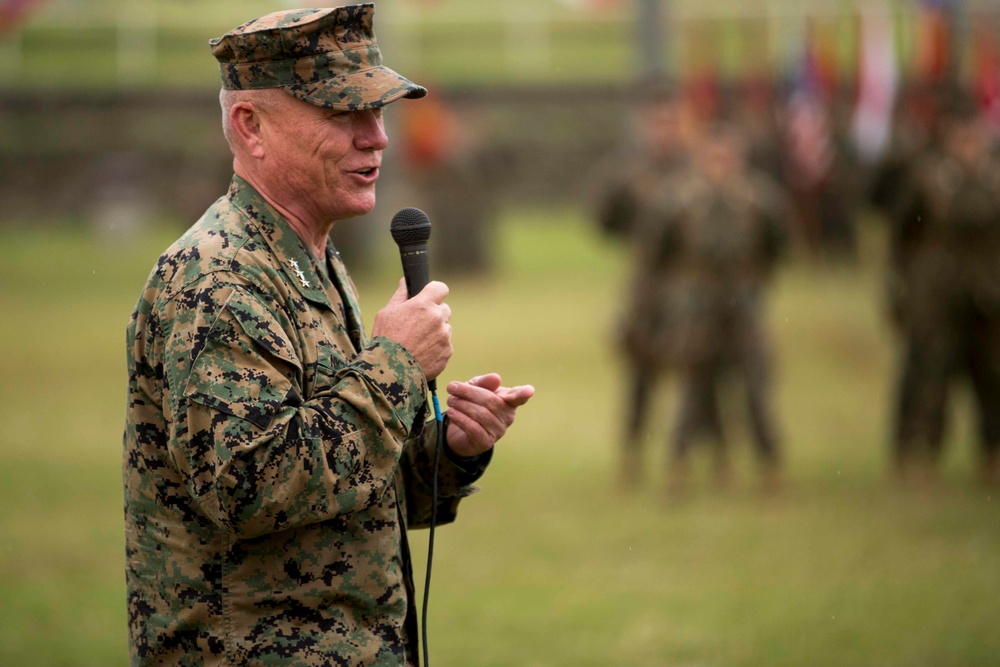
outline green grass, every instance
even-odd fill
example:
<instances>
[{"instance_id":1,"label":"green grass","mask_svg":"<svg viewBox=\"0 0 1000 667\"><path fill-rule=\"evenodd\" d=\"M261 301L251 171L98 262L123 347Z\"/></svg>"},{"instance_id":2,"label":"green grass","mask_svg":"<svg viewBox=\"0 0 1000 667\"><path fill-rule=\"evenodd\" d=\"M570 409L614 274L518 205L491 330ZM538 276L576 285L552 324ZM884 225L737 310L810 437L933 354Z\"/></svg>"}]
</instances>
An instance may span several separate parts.
<instances>
[{"instance_id":1,"label":"green grass","mask_svg":"<svg viewBox=\"0 0 1000 667\"><path fill-rule=\"evenodd\" d=\"M1000 499L969 482L974 451L965 401L950 443L944 482L934 493L904 491L885 483L884 458L892 370L892 339L879 314L879 235L869 229L861 270L792 266L779 275L770 313L780 358L777 404L787 452L789 489L780 499L758 498L739 409L732 415L739 461L737 483L726 493L713 492L700 478L690 500L672 507L661 500L666 440L677 390L667 381L658 397L661 411L650 437L646 485L630 496L614 490L621 401L619 368L609 340L626 265L623 251L603 248L574 210L507 214L500 236L501 267L491 279L451 283L456 355L443 380L496 370L510 383L532 382L538 391L500 447L480 493L464 502L458 523L438 533L431 605L431 647L434 664L467 667L518 666L993 665L1000 652ZM120 467L124 390L124 326L146 274L170 234L119 248L60 227L0 231L0 340L0 665L115 665L126 663ZM369 322L396 285L392 264L359 283ZM427 534L413 534L421 572Z\"/></svg>"}]
</instances>

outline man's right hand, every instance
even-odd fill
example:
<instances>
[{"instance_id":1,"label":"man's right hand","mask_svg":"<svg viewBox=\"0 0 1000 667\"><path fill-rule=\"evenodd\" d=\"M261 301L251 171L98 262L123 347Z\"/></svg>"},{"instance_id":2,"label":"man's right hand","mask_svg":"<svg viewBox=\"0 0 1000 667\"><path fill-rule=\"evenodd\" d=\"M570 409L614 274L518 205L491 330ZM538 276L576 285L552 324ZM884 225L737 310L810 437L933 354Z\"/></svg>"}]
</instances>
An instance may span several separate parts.
<instances>
[{"instance_id":1,"label":"man's right hand","mask_svg":"<svg viewBox=\"0 0 1000 667\"><path fill-rule=\"evenodd\" d=\"M450 323L451 309L444 301L450 291L446 284L435 281L428 283L420 293L408 300L405 280L401 279L399 287L385 307L376 314L371 336L384 336L404 346L414 357L428 380L436 378L444 369L453 353Z\"/></svg>"}]
</instances>

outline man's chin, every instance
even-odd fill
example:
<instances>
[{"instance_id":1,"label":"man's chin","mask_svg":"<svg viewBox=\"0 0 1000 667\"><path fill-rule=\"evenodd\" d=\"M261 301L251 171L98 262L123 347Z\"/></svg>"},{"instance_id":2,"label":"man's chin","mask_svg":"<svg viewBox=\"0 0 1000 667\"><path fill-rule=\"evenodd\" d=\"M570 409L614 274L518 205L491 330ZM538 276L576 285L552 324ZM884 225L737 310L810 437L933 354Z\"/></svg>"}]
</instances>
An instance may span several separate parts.
<instances>
[{"instance_id":1,"label":"man's chin","mask_svg":"<svg viewBox=\"0 0 1000 667\"><path fill-rule=\"evenodd\" d=\"M370 197L360 197L353 201L350 206L344 206L339 213L335 220L344 220L363 216L368 214L374 209L376 201L373 191Z\"/></svg>"}]
</instances>

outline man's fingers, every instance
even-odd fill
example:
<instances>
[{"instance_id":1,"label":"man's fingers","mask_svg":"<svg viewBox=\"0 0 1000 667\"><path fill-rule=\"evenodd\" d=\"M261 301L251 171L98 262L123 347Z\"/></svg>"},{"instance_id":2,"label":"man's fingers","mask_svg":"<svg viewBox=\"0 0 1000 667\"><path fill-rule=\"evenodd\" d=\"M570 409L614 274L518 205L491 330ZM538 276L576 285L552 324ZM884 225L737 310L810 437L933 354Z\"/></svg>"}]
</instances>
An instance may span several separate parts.
<instances>
[{"instance_id":1,"label":"man's fingers","mask_svg":"<svg viewBox=\"0 0 1000 667\"><path fill-rule=\"evenodd\" d=\"M501 377L495 373L490 373L474 377L467 382L467 384L484 389L491 392L496 392L501 386Z\"/></svg>"},{"instance_id":2,"label":"man's fingers","mask_svg":"<svg viewBox=\"0 0 1000 667\"><path fill-rule=\"evenodd\" d=\"M408 295L405 282L405 278L401 278L397 289L390 299L387 305L390 306L398 305L404 302L408 299Z\"/></svg>"},{"instance_id":3,"label":"man's fingers","mask_svg":"<svg viewBox=\"0 0 1000 667\"><path fill-rule=\"evenodd\" d=\"M494 418L502 422L508 414L513 415L513 407L492 393L484 392L472 399L462 398L454 394L448 395L447 402L450 407L455 407L481 421L485 419Z\"/></svg>"},{"instance_id":4,"label":"man's fingers","mask_svg":"<svg viewBox=\"0 0 1000 667\"><path fill-rule=\"evenodd\" d=\"M466 415L462 414L457 411L449 411L449 420L450 424L449 429L454 428L461 432L470 445L472 445L474 450L482 450L484 446L494 442L480 424Z\"/></svg>"},{"instance_id":5,"label":"man's fingers","mask_svg":"<svg viewBox=\"0 0 1000 667\"><path fill-rule=\"evenodd\" d=\"M500 402L499 397L495 394L496 390L490 381L480 379L479 382L485 382L487 386L479 386L470 382L460 382L456 381L450 382L447 386L447 390L450 395L477 403L483 403L493 401Z\"/></svg>"},{"instance_id":6,"label":"man's fingers","mask_svg":"<svg viewBox=\"0 0 1000 667\"><path fill-rule=\"evenodd\" d=\"M510 388L504 387L500 387L496 393L509 405L513 407L518 407L524 405L534 394L536 389L531 385L524 385Z\"/></svg>"},{"instance_id":7,"label":"man's fingers","mask_svg":"<svg viewBox=\"0 0 1000 667\"><path fill-rule=\"evenodd\" d=\"M430 281L417 296L428 299L434 303L441 304L449 293L449 288L445 283L438 281Z\"/></svg>"},{"instance_id":8,"label":"man's fingers","mask_svg":"<svg viewBox=\"0 0 1000 667\"><path fill-rule=\"evenodd\" d=\"M514 407L518 407L525 404L535 393L534 386L526 385L511 387L501 387L501 378L498 374L492 373L475 377L464 383L455 381L448 384L447 391L451 394L471 401L480 402L489 399L480 390L496 395L509 405Z\"/></svg>"},{"instance_id":9,"label":"man's fingers","mask_svg":"<svg viewBox=\"0 0 1000 667\"><path fill-rule=\"evenodd\" d=\"M483 407L469 402L455 399L451 396L448 401L449 407L448 413L449 419L465 432L470 440L480 444L495 443L502 436L509 424L501 421L499 417Z\"/></svg>"},{"instance_id":10,"label":"man's fingers","mask_svg":"<svg viewBox=\"0 0 1000 667\"><path fill-rule=\"evenodd\" d=\"M503 388L499 374L491 373L474 377L467 382L452 382L448 384L448 414L455 429L449 443L463 451L477 453L489 448L504 435L515 419L517 409L534 395L534 388L530 385Z\"/></svg>"}]
</instances>

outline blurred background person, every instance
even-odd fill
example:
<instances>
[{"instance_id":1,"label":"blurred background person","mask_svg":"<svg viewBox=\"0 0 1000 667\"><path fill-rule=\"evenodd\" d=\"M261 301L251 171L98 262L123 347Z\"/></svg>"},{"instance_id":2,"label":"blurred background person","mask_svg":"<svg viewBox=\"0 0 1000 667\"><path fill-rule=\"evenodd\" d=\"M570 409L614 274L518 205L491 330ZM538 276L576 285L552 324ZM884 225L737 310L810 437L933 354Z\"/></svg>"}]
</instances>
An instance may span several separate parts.
<instances>
[{"instance_id":1,"label":"blurred background person","mask_svg":"<svg viewBox=\"0 0 1000 667\"><path fill-rule=\"evenodd\" d=\"M1000 445L1000 159L993 150L991 129L981 111L965 93L954 91L944 120L940 144L929 144L916 158L891 221L890 310L898 329L901 361L895 409L894 462L896 473L904 479L915 476L927 482L937 477L946 427L950 388L954 379L969 381L975 399L981 448L978 476L984 483L998 484L998 449Z\"/></svg>"},{"instance_id":2,"label":"blurred background person","mask_svg":"<svg viewBox=\"0 0 1000 667\"><path fill-rule=\"evenodd\" d=\"M684 164L687 156L682 133L680 102L672 87L662 83L649 94L634 116L633 136L624 150L620 150L604 167L598 178L598 187L604 191L596 205L597 224L605 236L624 243L638 254L647 239L637 223L653 203L672 193L671 179ZM625 490L634 487L641 477L644 438L656 382L664 370L663 355L659 347L662 324L658 304L663 286L652 265L636 260L626 294L621 301L626 304L619 318L617 336L623 359L626 389L624 405L625 421L623 425L620 482Z\"/></svg>"},{"instance_id":3,"label":"blurred background person","mask_svg":"<svg viewBox=\"0 0 1000 667\"><path fill-rule=\"evenodd\" d=\"M681 102L672 85L660 82L647 94L633 116L632 135L600 171L597 188L603 191L597 203L597 221L600 229L611 237L626 240L631 239L640 210L657 194L667 180L685 161L687 153L684 143Z\"/></svg>"},{"instance_id":4,"label":"blurred background person","mask_svg":"<svg viewBox=\"0 0 1000 667\"><path fill-rule=\"evenodd\" d=\"M689 453L695 441L704 437L716 444L715 476L720 485L728 483L729 465L719 396L724 382L734 376L744 388L753 439L761 469L762 488L771 492L779 487L780 454L777 430L771 408L772 349L763 315L767 287L786 243L787 208L781 191L767 176L748 167L744 140L730 124L712 123L696 145L691 166L677 174L644 214L637 233L640 268L636 273L646 278L645 288L656 293L649 301L651 356L659 366L675 368L680 376L682 399L673 436L668 493L678 496L686 491L689 474Z\"/></svg>"},{"instance_id":5,"label":"blurred background person","mask_svg":"<svg viewBox=\"0 0 1000 667\"><path fill-rule=\"evenodd\" d=\"M891 134L885 153L873 167L867 186L866 199L875 211L884 216L892 216L899 208L902 198L907 196L906 187L910 184L912 168L919 162L921 156L940 140L940 106L945 100L943 94L936 94L930 85L921 82L913 81L904 86L898 104L894 107Z\"/></svg>"}]
</instances>

